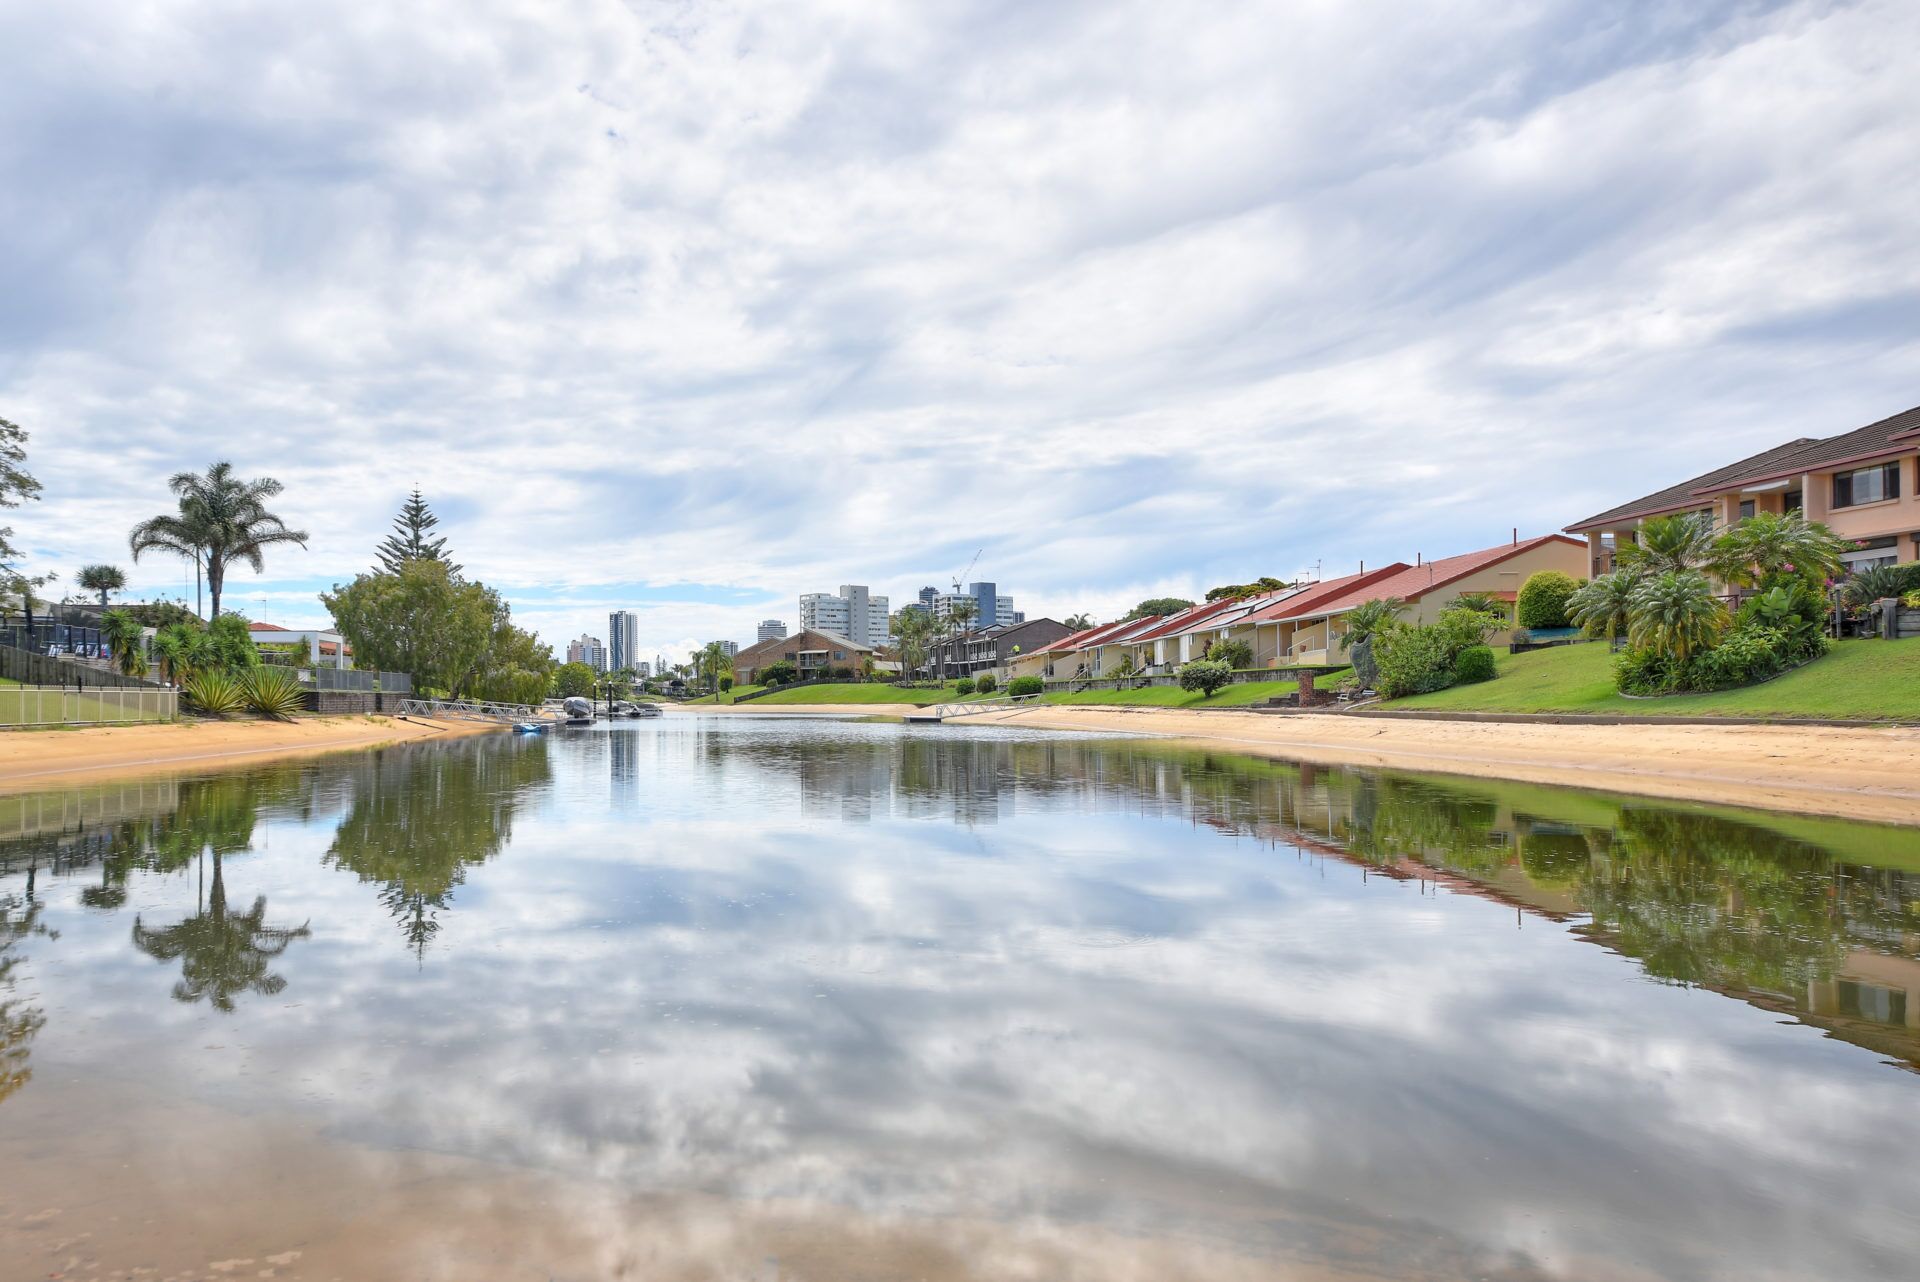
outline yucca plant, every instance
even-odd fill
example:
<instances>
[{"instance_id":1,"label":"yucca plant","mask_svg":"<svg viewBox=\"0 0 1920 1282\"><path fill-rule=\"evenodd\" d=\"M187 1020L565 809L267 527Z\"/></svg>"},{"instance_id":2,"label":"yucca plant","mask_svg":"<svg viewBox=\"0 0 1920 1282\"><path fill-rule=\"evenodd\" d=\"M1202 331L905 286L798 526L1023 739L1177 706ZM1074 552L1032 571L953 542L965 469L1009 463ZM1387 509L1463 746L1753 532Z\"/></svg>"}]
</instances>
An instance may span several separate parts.
<instances>
[{"instance_id":1,"label":"yucca plant","mask_svg":"<svg viewBox=\"0 0 1920 1282\"><path fill-rule=\"evenodd\" d=\"M188 702L204 714L221 716L241 710L248 702L239 682L223 671L209 669L186 674L181 680L181 692Z\"/></svg>"},{"instance_id":2,"label":"yucca plant","mask_svg":"<svg viewBox=\"0 0 1920 1282\"><path fill-rule=\"evenodd\" d=\"M243 670L238 681L244 694L246 705L253 711L267 717L288 720L304 709L303 691L293 670L271 665L262 665Z\"/></svg>"}]
</instances>

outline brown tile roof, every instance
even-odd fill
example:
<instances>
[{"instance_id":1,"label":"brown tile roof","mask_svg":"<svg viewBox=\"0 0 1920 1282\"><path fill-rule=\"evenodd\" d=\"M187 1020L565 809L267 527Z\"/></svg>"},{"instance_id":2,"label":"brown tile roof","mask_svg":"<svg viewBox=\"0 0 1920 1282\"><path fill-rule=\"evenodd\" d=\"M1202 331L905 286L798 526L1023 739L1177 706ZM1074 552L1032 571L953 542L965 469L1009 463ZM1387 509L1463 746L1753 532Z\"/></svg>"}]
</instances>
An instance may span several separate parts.
<instances>
[{"instance_id":1,"label":"brown tile roof","mask_svg":"<svg viewBox=\"0 0 1920 1282\"><path fill-rule=\"evenodd\" d=\"M1891 453L1900 453L1916 448L1915 434L1920 434L1920 406L1852 431L1832 437L1810 441L1789 457L1747 471L1725 483L1703 488L1695 492L1703 494L1751 483L1822 470Z\"/></svg>"},{"instance_id":2,"label":"brown tile roof","mask_svg":"<svg viewBox=\"0 0 1920 1282\"><path fill-rule=\"evenodd\" d=\"M1416 566L1403 566L1395 573L1354 587L1342 594L1287 612L1286 619L1314 618L1343 613L1369 600L1393 597L1412 602L1476 572L1551 542L1561 542L1577 547L1583 546L1579 541L1560 534L1550 534L1432 561Z\"/></svg>"},{"instance_id":3,"label":"brown tile roof","mask_svg":"<svg viewBox=\"0 0 1920 1282\"><path fill-rule=\"evenodd\" d=\"M1816 438L1799 438L1594 515L1564 528L1571 532L1578 532L1617 521L1657 515L1699 507L1703 487L1709 490L1777 465L1807 447L1818 443Z\"/></svg>"}]
</instances>

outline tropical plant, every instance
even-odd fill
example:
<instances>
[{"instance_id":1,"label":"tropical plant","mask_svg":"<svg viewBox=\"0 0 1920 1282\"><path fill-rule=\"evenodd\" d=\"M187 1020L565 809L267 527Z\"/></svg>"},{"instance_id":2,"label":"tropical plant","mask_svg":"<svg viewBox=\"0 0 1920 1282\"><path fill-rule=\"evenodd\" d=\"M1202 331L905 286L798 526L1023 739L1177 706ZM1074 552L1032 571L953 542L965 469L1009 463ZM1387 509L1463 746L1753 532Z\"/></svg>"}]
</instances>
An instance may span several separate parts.
<instances>
[{"instance_id":1,"label":"tropical plant","mask_svg":"<svg viewBox=\"0 0 1920 1282\"><path fill-rule=\"evenodd\" d=\"M794 661L783 659L766 666L757 673L760 684L764 686L775 686L789 684L798 679L798 671Z\"/></svg>"},{"instance_id":2,"label":"tropical plant","mask_svg":"<svg viewBox=\"0 0 1920 1282\"><path fill-rule=\"evenodd\" d=\"M171 992L175 1000L189 1004L205 999L222 1012L233 1012L237 996L249 991L270 996L284 990L287 980L269 971L268 963L310 932L306 923L298 928L270 928L265 923L266 899L258 896L247 913L229 912L224 885L221 850L215 845L211 891L207 908L171 927L152 929L137 915L132 930L134 947L159 961L181 960L182 976Z\"/></svg>"},{"instance_id":3,"label":"tropical plant","mask_svg":"<svg viewBox=\"0 0 1920 1282\"><path fill-rule=\"evenodd\" d=\"M157 632L152 645L152 652L160 661L165 679L182 684L187 676L212 666L215 662L211 638L204 627L196 620L168 625Z\"/></svg>"},{"instance_id":4,"label":"tropical plant","mask_svg":"<svg viewBox=\"0 0 1920 1282\"><path fill-rule=\"evenodd\" d=\"M214 716L222 716L239 711L247 705L247 692L235 677L216 668L186 673L180 680L181 693L188 703L204 714Z\"/></svg>"},{"instance_id":5,"label":"tropical plant","mask_svg":"<svg viewBox=\"0 0 1920 1282\"><path fill-rule=\"evenodd\" d=\"M288 528L283 519L266 507L266 502L284 491L281 482L268 476L245 481L234 475L231 463L223 460L213 464L204 475L183 471L170 478L169 487L177 497L178 513L156 516L135 526L128 541L136 563L144 551L165 551L193 561L204 569L209 596L211 618L218 618L226 574L232 562L243 561L257 573L264 571L264 552L270 547L287 544L307 545L307 532Z\"/></svg>"},{"instance_id":6,"label":"tropical plant","mask_svg":"<svg viewBox=\"0 0 1920 1282\"><path fill-rule=\"evenodd\" d=\"M1511 620L1513 609L1511 605L1491 592L1472 591L1461 593L1453 599L1448 608L1462 609L1493 617L1499 621L1501 627L1505 627Z\"/></svg>"},{"instance_id":7,"label":"tropical plant","mask_svg":"<svg viewBox=\"0 0 1920 1282\"><path fill-rule=\"evenodd\" d=\"M239 671L239 684L247 705L254 712L273 719L290 720L304 708L303 692L297 677L291 670L276 666L258 665Z\"/></svg>"},{"instance_id":8,"label":"tropical plant","mask_svg":"<svg viewBox=\"0 0 1920 1282\"><path fill-rule=\"evenodd\" d=\"M1879 600L1900 597L1909 591L1920 589L1920 562L1870 567L1856 573L1842 583L1837 592L1841 604L1850 611L1863 611Z\"/></svg>"},{"instance_id":9,"label":"tropical plant","mask_svg":"<svg viewBox=\"0 0 1920 1282\"><path fill-rule=\"evenodd\" d=\"M1530 575L1517 593L1515 617L1519 627L1530 629L1556 629L1570 626L1569 601L1581 585L1572 577L1560 571L1544 570Z\"/></svg>"},{"instance_id":10,"label":"tropical plant","mask_svg":"<svg viewBox=\"0 0 1920 1282\"><path fill-rule=\"evenodd\" d=\"M108 603L109 593L124 590L127 582L125 572L115 566L104 564L93 564L82 567L75 579L76 585L85 590L98 593L100 605L104 608Z\"/></svg>"},{"instance_id":11,"label":"tropical plant","mask_svg":"<svg viewBox=\"0 0 1920 1282\"><path fill-rule=\"evenodd\" d=\"M1695 652L1708 648L1719 638L1727 623L1726 609L1714 594L1707 576L1695 570L1667 570L1645 579L1631 594L1629 605L1628 640L1637 649L1648 650L1682 664Z\"/></svg>"},{"instance_id":12,"label":"tropical plant","mask_svg":"<svg viewBox=\"0 0 1920 1282\"><path fill-rule=\"evenodd\" d=\"M110 652L124 675L137 677L146 675L149 669L144 642L144 629L133 616L122 610L107 610L101 617L101 630Z\"/></svg>"},{"instance_id":13,"label":"tropical plant","mask_svg":"<svg viewBox=\"0 0 1920 1282\"><path fill-rule=\"evenodd\" d=\"M214 618L206 630L213 662L226 668L238 669L256 666L260 662L258 649L253 641L248 621L240 615L229 613Z\"/></svg>"},{"instance_id":14,"label":"tropical plant","mask_svg":"<svg viewBox=\"0 0 1920 1282\"><path fill-rule=\"evenodd\" d=\"M1199 692L1204 697L1210 697L1232 679L1232 669L1228 664L1208 659L1190 661L1180 669L1179 678L1181 688L1191 692Z\"/></svg>"},{"instance_id":15,"label":"tropical plant","mask_svg":"<svg viewBox=\"0 0 1920 1282\"><path fill-rule=\"evenodd\" d=\"M901 684L911 684L915 675L926 662L929 643L933 628L932 619L925 609L914 608L900 610L892 617L892 629L901 663Z\"/></svg>"},{"instance_id":16,"label":"tropical plant","mask_svg":"<svg viewBox=\"0 0 1920 1282\"><path fill-rule=\"evenodd\" d=\"M1371 599L1355 607L1346 614L1346 629L1337 640L1341 651L1349 650L1353 645L1395 625L1409 608L1405 601L1397 597Z\"/></svg>"},{"instance_id":17,"label":"tropical plant","mask_svg":"<svg viewBox=\"0 0 1920 1282\"><path fill-rule=\"evenodd\" d=\"M1737 523L1713 542L1709 565L1714 576L1731 585L1750 586L1768 583L1788 573L1817 582L1839 573L1842 553L1851 545L1820 523L1808 521L1800 511L1786 514L1761 513Z\"/></svg>"},{"instance_id":18,"label":"tropical plant","mask_svg":"<svg viewBox=\"0 0 1920 1282\"><path fill-rule=\"evenodd\" d=\"M1043 693L1045 683L1041 677L1034 675L1025 675L1011 679L1006 691L1012 697L1023 697Z\"/></svg>"},{"instance_id":19,"label":"tropical plant","mask_svg":"<svg viewBox=\"0 0 1920 1282\"><path fill-rule=\"evenodd\" d=\"M446 538L430 538L431 532L439 523L416 486L393 522L394 533L386 538L375 550L380 567L387 573L398 574L406 562L417 560L434 560L447 564L449 574L457 577L462 569L461 565L451 563L445 549Z\"/></svg>"},{"instance_id":20,"label":"tropical plant","mask_svg":"<svg viewBox=\"0 0 1920 1282\"><path fill-rule=\"evenodd\" d=\"M1625 634L1629 626L1632 596L1644 576L1634 570L1618 570L1596 577L1573 592L1565 601L1566 618L1589 636L1603 637L1610 642Z\"/></svg>"},{"instance_id":21,"label":"tropical plant","mask_svg":"<svg viewBox=\"0 0 1920 1282\"><path fill-rule=\"evenodd\" d=\"M1072 632L1076 632L1085 630L1092 626L1091 616L1082 612L1069 615L1061 623Z\"/></svg>"},{"instance_id":22,"label":"tropical plant","mask_svg":"<svg viewBox=\"0 0 1920 1282\"><path fill-rule=\"evenodd\" d=\"M1650 518L1641 524L1635 540L1618 546L1615 553L1615 565L1654 575L1698 569L1710 564L1714 546L1712 516L1702 513L1690 513Z\"/></svg>"}]
</instances>

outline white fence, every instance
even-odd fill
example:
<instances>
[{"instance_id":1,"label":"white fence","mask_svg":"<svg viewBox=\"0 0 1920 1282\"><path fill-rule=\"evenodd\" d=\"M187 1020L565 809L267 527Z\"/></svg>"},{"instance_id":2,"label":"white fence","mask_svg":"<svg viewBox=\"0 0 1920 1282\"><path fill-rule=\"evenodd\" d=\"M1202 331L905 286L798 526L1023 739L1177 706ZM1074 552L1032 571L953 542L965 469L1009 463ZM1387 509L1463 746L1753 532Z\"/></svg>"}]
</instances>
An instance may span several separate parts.
<instances>
[{"instance_id":1,"label":"white fence","mask_svg":"<svg viewBox=\"0 0 1920 1282\"><path fill-rule=\"evenodd\" d=\"M172 720L178 713L178 693L163 689L132 689L90 688L78 691L47 687L0 688L0 726L122 723Z\"/></svg>"}]
</instances>

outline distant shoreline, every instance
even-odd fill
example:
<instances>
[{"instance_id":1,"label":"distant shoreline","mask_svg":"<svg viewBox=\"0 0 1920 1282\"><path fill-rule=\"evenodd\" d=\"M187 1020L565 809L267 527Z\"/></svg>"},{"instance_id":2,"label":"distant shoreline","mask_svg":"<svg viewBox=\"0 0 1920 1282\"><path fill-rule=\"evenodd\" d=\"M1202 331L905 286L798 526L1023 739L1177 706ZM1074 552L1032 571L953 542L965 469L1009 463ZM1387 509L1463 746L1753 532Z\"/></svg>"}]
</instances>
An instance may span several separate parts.
<instances>
[{"instance_id":1,"label":"distant shoreline","mask_svg":"<svg viewBox=\"0 0 1920 1282\"><path fill-rule=\"evenodd\" d=\"M1338 714L1274 716L1251 712L1055 705L1036 705L968 716L952 723L958 726L1015 725L1036 728L1157 735L1215 749L1328 764L1434 772L1920 826L1920 727L1762 725L1581 725L1379 719ZM788 716L839 714L901 716L920 709L896 704L771 706L756 704L676 709L685 713L746 713Z\"/></svg>"},{"instance_id":2,"label":"distant shoreline","mask_svg":"<svg viewBox=\"0 0 1920 1282\"><path fill-rule=\"evenodd\" d=\"M299 756L488 733L501 728L481 723L405 720L380 716L303 717L289 722L257 720L187 720L165 723L89 727L71 730L25 730L0 733L0 794L12 794L161 772L242 767L259 762Z\"/></svg>"}]
</instances>

